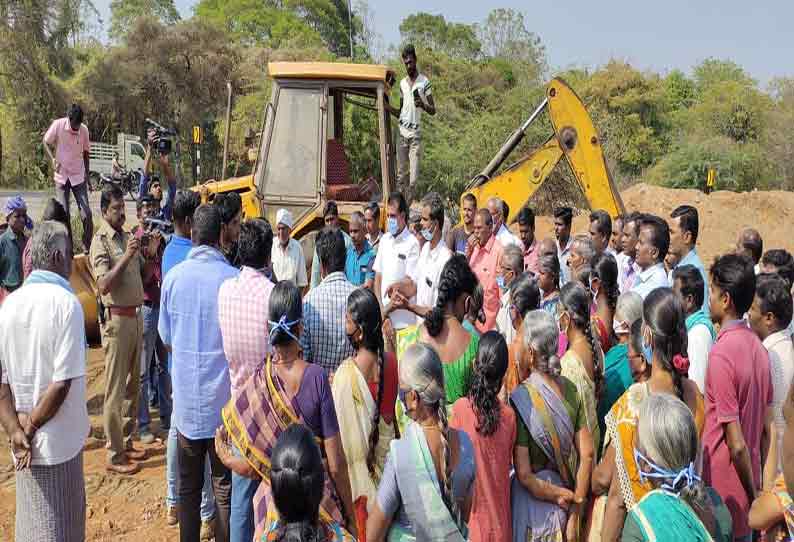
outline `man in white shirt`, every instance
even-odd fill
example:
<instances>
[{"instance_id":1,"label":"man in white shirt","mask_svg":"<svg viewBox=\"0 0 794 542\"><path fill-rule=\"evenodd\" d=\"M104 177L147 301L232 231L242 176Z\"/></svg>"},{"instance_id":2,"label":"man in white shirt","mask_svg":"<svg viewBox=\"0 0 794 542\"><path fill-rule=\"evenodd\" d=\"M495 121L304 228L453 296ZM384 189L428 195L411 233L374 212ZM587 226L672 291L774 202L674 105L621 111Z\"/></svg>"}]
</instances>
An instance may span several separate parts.
<instances>
[{"instance_id":1,"label":"man in white shirt","mask_svg":"<svg viewBox=\"0 0 794 542\"><path fill-rule=\"evenodd\" d=\"M392 285L399 282L414 273L414 269L418 262L420 250L418 241L407 226L408 206L404 196L399 192L393 192L389 197L387 204L387 231L381 239L380 246L373 267L375 274L374 291L380 300L382 311L387 320L384 324L384 333L392 339L391 335L393 331L398 331L416 323L416 318L413 313L405 309L392 309L390 305L392 301L389 292Z\"/></svg>"},{"instance_id":2,"label":"man in white shirt","mask_svg":"<svg viewBox=\"0 0 794 542\"><path fill-rule=\"evenodd\" d=\"M704 300L703 309L707 315L709 311L708 294L708 279L706 270L697 252L696 246L699 230L699 215L696 208L688 205L680 205L671 213L669 222L670 234L670 244L669 253L673 254L677 262L668 274L668 279L672 285L673 279L673 272L677 267L692 265L697 268L703 278Z\"/></svg>"},{"instance_id":3,"label":"man in white shirt","mask_svg":"<svg viewBox=\"0 0 794 542\"><path fill-rule=\"evenodd\" d=\"M785 427L782 410L783 405L788 395L790 386L794 377L794 344L789 328L794 310L792 306L792 296L787 282L777 275L762 274L758 278L754 301L748 313L749 324L762 341L769 354L773 388L773 407L777 442L778 462L776 476L782 471L782 440Z\"/></svg>"},{"instance_id":4,"label":"man in white shirt","mask_svg":"<svg viewBox=\"0 0 794 542\"><path fill-rule=\"evenodd\" d=\"M640 269L631 290L639 294L644 300L650 292L658 288L669 286L668 276L663 263L669 248L669 228L666 222L658 216L650 215L643 215L640 224L639 240L637 246L636 263Z\"/></svg>"},{"instance_id":5,"label":"man in white shirt","mask_svg":"<svg viewBox=\"0 0 794 542\"><path fill-rule=\"evenodd\" d=\"M639 268L636 263L636 250L639 238L639 234L641 218L641 213L633 212L624 217L621 239L621 253L617 256L618 270L618 280L620 292L625 293L631 289L636 278Z\"/></svg>"},{"instance_id":6,"label":"man in white shirt","mask_svg":"<svg viewBox=\"0 0 794 542\"><path fill-rule=\"evenodd\" d=\"M58 222L44 221L36 228L30 242L33 271L22 287L9 295L0 309L0 355L2 374L0 389L0 422L9 436L16 469L16 530L18 539L43 540L56 536L63 540L83 540L85 536L85 511L86 503L82 450L90 429L86 405L85 360L86 343L83 310L68 281L72 264L72 251L67 228Z\"/></svg>"},{"instance_id":7,"label":"man in white shirt","mask_svg":"<svg viewBox=\"0 0 794 542\"><path fill-rule=\"evenodd\" d=\"M421 149L421 132L420 128L421 114L424 109L431 116L436 114L436 109L429 79L418 71L416 50L412 44L408 44L403 48L401 56L408 75L400 81L400 109L388 106L389 111L395 116L399 118L399 138L397 150L398 171L397 176L397 189L405 194L410 194L418 178Z\"/></svg>"},{"instance_id":8,"label":"man in white shirt","mask_svg":"<svg viewBox=\"0 0 794 542\"><path fill-rule=\"evenodd\" d=\"M291 212L285 209L279 209L276 216L278 240L272 245L271 257L273 272L277 281L290 280L300 289L305 289L308 285L308 280L305 259L300 243L291 237L292 228L294 224Z\"/></svg>"},{"instance_id":9,"label":"man in white shirt","mask_svg":"<svg viewBox=\"0 0 794 542\"><path fill-rule=\"evenodd\" d=\"M512 343L516 333L510 313L511 298L510 291L511 286L514 282L523 272L524 256L521 248L513 245L504 248L501 260L499 273L497 276L497 284L501 293L500 304L500 308L496 318L496 328L505 338L508 345Z\"/></svg>"},{"instance_id":10,"label":"man in white shirt","mask_svg":"<svg viewBox=\"0 0 794 542\"><path fill-rule=\"evenodd\" d=\"M747 227L743 229L739 234L737 239L735 252L751 259L754 264L754 270L756 275L761 273L760 261L763 254L763 240L760 234L756 229Z\"/></svg>"},{"instance_id":11,"label":"man in white shirt","mask_svg":"<svg viewBox=\"0 0 794 542\"><path fill-rule=\"evenodd\" d=\"M422 248L416 265L406 278L397 283L392 285L390 295L393 301L393 306L403 306L418 316L422 320L426 313L436 306L438 295L438 288L442 271L446 263L451 258L452 253L444 241L443 229L444 213L443 201L437 193L432 192L423 197L421 215L421 234L425 242ZM414 304L408 301L415 297Z\"/></svg>"},{"instance_id":12,"label":"man in white shirt","mask_svg":"<svg viewBox=\"0 0 794 542\"><path fill-rule=\"evenodd\" d=\"M579 271L586 267L590 266L592 258L596 253L595 247L589 235L579 234L574 237L570 244L570 248L568 260L568 272L571 280L575 280Z\"/></svg>"},{"instance_id":13,"label":"man in white shirt","mask_svg":"<svg viewBox=\"0 0 794 542\"><path fill-rule=\"evenodd\" d=\"M493 197L488 200L487 205L488 210L491 215L493 223L493 230L497 240L502 244L503 248L512 245L522 247L521 241L509 231L505 223L506 217L506 213L504 212L505 206L504 202L499 198Z\"/></svg>"},{"instance_id":14,"label":"man in white shirt","mask_svg":"<svg viewBox=\"0 0 794 542\"><path fill-rule=\"evenodd\" d=\"M603 210L596 210L591 213L589 219L590 220L589 233L596 254L600 254L606 252L616 258L616 252L611 248L610 243L612 236L612 220L609 214Z\"/></svg>"},{"instance_id":15,"label":"man in white shirt","mask_svg":"<svg viewBox=\"0 0 794 542\"><path fill-rule=\"evenodd\" d=\"M612 222L612 231L609 245L616 257L622 254L622 242L623 230L625 223L625 215L618 215Z\"/></svg>"},{"instance_id":16,"label":"man in white shirt","mask_svg":"<svg viewBox=\"0 0 794 542\"><path fill-rule=\"evenodd\" d=\"M673 288L680 300L686 317L687 341L687 352L690 363L688 375L697 385L702 393L705 393L705 380L708 364L708 356L716 338L715 329L708 314L703 308L704 285L702 276L697 268L692 265L685 265L677 268L673 271Z\"/></svg>"},{"instance_id":17,"label":"man in white shirt","mask_svg":"<svg viewBox=\"0 0 794 542\"><path fill-rule=\"evenodd\" d=\"M571 229L573 217L573 210L569 207L559 207L554 210L554 231L557 244L557 250L561 273L560 280L560 286L566 284L570 279L570 272L568 264L572 242L571 235Z\"/></svg>"}]
</instances>

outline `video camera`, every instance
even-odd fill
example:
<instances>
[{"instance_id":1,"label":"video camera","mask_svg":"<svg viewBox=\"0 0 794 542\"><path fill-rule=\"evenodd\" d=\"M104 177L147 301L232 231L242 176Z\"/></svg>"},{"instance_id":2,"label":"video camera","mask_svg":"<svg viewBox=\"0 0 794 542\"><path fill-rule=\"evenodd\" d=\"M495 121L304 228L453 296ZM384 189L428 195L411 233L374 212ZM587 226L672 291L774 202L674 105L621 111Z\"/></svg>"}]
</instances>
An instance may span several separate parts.
<instances>
[{"instance_id":1,"label":"video camera","mask_svg":"<svg viewBox=\"0 0 794 542\"><path fill-rule=\"evenodd\" d=\"M145 124L148 132L150 129L155 131L155 135L152 141L156 150L160 154L166 155L170 153L172 149L172 138L177 136L177 133L174 129L165 127L150 118L145 118Z\"/></svg>"},{"instance_id":2,"label":"video camera","mask_svg":"<svg viewBox=\"0 0 794 542\"><path fill-rule=\"evenodd\" d=\"M165 236L174 233L174 228L173 223L169 221L156 218L146 218L143 219L145 230L149 232L157 230Z\"/></svg>"}]
</instances>

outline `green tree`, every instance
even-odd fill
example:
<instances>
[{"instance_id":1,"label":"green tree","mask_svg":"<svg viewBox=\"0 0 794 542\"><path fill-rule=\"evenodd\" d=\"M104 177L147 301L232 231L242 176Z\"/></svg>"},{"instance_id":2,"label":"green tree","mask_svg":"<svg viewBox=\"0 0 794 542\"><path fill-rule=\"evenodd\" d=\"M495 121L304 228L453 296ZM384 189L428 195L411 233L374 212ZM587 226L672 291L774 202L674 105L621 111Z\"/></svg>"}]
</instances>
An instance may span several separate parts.
<instances>
[{"instance_id":1,"label":"green tree","mask_svg":"<svg viewBox=\"0 0 794 542\"><path fill-rule=\"evenodd\" d=\"M477 36L482 45L482 51L486 56L502 59L512 64L521 64L521 68L531 70L526 76L532 81L540 81L546 71L545 49L538 36L527 29L523 15L519 10L499 8L490 12L485 22L477 26Z\"/></svg>"},{"instance_id":2,"label":"green tree","mask_svg":"<svg viewBox=\"0 0 794 542\"><path fill-rule=\"evenodd\" d=\"M110 34L111 38L118 41L127 34L137 19L144 16L151 17L166 25L172 25L181 19L173 0L112 0L110 4L111 12L111 19Z\"/></svg>"},{"instance_id":3,"label":"green tree","mask_svg":"<svg viewBox=\"0 0 794 542\"><path fill-rule=\"evenodd\" d=\"M756 83L745 71L742 67L730 60L723 60L712 58L708 58L693 69L693 76L697 92L701 94L711 88L727 82L735 82L747 87L754 87Z\"/></svg>"},{"instance_id":4,"label":"green tree","mask_svg":"<svg viewBox=\"0 0 794 542\"><path fill-rule=\"evenodd\" d=\"M477 37L474 25L447 22L443 15L433 15L426 13L417 13L404 18L399 27L402 41L412 43L416 46L446 54L452 57L472 60L477 58L481 55L482 46Z\"/></svg>"}]
</instances>

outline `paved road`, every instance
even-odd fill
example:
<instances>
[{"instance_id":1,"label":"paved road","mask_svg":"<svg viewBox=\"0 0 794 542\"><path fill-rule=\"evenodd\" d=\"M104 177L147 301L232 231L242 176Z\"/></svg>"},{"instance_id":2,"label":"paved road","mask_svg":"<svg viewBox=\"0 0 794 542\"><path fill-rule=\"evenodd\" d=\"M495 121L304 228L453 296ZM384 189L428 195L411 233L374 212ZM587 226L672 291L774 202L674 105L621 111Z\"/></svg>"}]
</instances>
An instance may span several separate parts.
<instances>
[{"instance_id":1,"label":"paved road","mask_svg":"<svg viewBox=\"0 0 794 542\"><path fill-rule=\"evenodd\" d=\"M26 191L0 190L0 206L4 204L6 198L21 194L28 206L28 214L34 222L38 222L41 218L45 206L48 199L54 196L54 189L51 191ZM89 192L89 199L93 213L95 216L95 226L100 215L100 196L99 192ZM127 194L126 201L126 214L128 223L136 221L136 208L135 203ZM74 198L70 198L71 208L73 214L79 213Z\"/></svg>"}]
</instances>

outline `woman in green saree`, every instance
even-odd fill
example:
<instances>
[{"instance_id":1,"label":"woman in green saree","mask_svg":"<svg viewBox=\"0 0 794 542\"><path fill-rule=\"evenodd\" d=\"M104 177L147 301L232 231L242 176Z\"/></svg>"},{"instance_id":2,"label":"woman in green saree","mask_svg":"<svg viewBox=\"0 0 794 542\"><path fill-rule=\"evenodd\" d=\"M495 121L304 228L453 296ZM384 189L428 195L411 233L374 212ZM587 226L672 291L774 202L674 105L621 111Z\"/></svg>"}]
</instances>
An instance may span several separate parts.
<instances>
[{"instance_id":1,"label":"woman in green saree","mask_svg":"<svg viewBox=\"0 0 794 542\"><path fill-rule=\"evenodd\" d=\"M408 346L417 342L426 343L436 351L443 365L446 399L447 404L451 406L454 402L468 394L473 372L473 365L479 345L479 336L466 330L462 323L470 308L478 280L463 255L455 254L443 267L439 282L439 291L436 305L426 315L424 323L410 332L402 334L398 350L398 363L401 363L402 354Z\"/></svg>"},{"instance_id":2,"label":"woman in green saree","mask_svg":"<svg viewBox=\"0 0 794 542\"><path fill-rule=\"evenodd\" d=\"M622 542L678 542L682 541L729 542L733 539L731 517L725 505L713 489L706 487L696 473L694 464L699 446L699 437L691 410L683 401L668 393L652 393L645 399L640 408L634 454L639 476L653 487L628 513L622 535Z\"/></svg>"}]
</instances>

